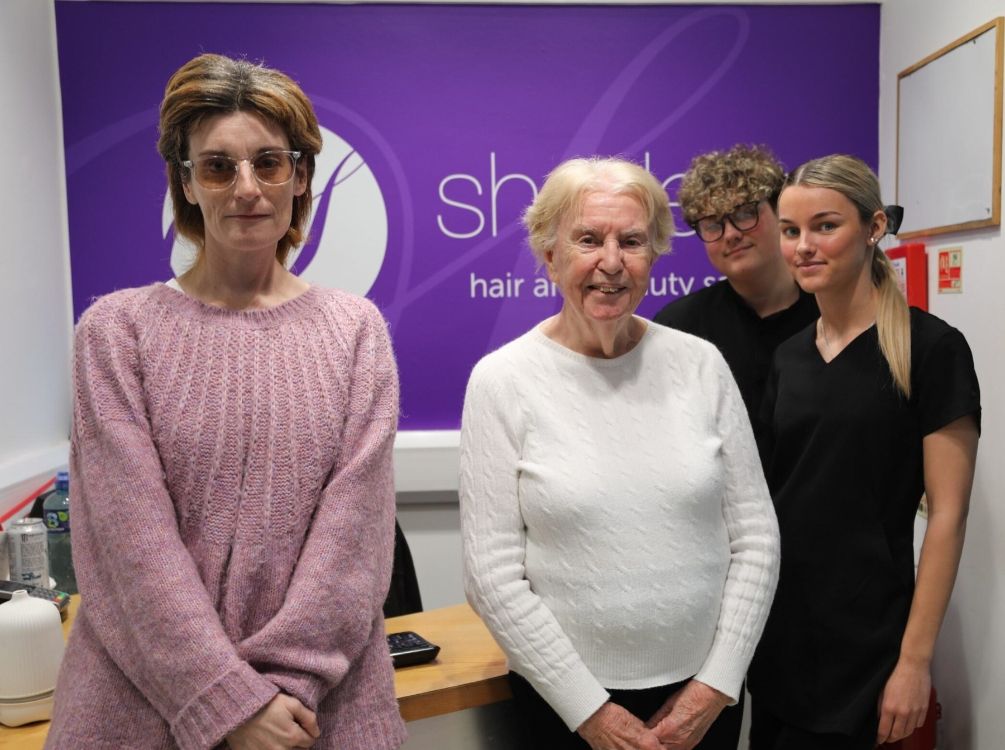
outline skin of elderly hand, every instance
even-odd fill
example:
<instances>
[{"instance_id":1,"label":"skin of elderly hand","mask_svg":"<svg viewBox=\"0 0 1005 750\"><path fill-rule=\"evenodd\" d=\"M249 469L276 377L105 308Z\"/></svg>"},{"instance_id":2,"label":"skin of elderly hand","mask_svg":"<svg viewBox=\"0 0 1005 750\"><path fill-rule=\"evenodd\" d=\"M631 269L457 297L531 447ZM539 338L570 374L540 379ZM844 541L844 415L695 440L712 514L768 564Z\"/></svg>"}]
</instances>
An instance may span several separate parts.
<instances>
[{"instance_id":1,"label":"skin of elderly hand","mask_svg":"<svg viewBox=\"0 0 1005 750\"><path fill-rule=\"evenodd\" d=\"M290 750L294 748L311 748L320 733L315 713L309 710L295 697L281 693L275 696L269 703L250 719L226 737L227 746L233 750Z\"/></svg>"},{"instance_id":2,"label":"skin of elderly hand","mask_svg":"<svg viewBox=\"0 0 1005 750\"><path fill-rule=\"evenodd\" d=\"M643 724L641 720L622 707L608 701L579 726L577 731L593 750L661 750L661 745L655 734Z\"/></svg>"},{"instance_id":3,"label":"skin of elderly hand","mask_svg":"<svg viewBox=\"0 0 1005 750\"><path fill-rule=\"evenodd\" d=\"M676 750L691 750L701 741L708 729L721 712L732 701L728 696L701 682L692 679L682 688L671 696L657 712L646 722L646 726L652 728L661 743L661 747Z\"/></svg>"}]
</instances>

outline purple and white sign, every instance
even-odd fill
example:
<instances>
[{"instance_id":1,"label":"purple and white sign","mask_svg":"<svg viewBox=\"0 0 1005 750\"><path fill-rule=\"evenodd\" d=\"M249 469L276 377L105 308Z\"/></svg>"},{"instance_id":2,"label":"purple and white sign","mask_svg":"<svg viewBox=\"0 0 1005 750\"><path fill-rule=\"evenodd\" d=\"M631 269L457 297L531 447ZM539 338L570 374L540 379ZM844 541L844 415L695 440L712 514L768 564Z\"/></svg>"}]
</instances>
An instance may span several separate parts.
<instances>
[{"instance_id":1,"label":"purple and white sign","mask_svg":"<svg viewBox=\"0 0 1005 750\"><path fill-rule=\"evenodd\" d=\"M155 149L157 110L167 78L184 62L204 50L262 61L291 75L311 97L323 128L324 144L314 184L315 209L310 238L294 265L308 281L365 294L379 304L390 324L402 377L402 429L453 429L458 426L465 382L476 360L558 310L562 300L531 259L518 218L549 170L567 156L620 153L644 163L675 195L675 184L694 154L740 142L768 144L788 166L834 151L853 152L875 166L877 158L879 6L482 6L81 3L56 1L56 15L63 110L74 314L78 317L96 294L167 279L184 261L184 247L175 245L162 163ZM657 263L640 313L649 316L667 302L717 279L699 243L688 230L675 239L673 254Z\"/></svg>"}]
</instances>

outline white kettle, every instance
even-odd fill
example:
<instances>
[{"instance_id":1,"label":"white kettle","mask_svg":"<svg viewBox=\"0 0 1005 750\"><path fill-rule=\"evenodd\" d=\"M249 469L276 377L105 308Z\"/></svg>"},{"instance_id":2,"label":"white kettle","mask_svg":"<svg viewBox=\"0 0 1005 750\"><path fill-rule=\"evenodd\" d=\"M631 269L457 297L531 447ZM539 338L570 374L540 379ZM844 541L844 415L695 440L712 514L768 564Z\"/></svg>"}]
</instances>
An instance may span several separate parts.
<instances>
[{"instance_id":1,"label":"white kettle","mask_svg":"<svg viewBox=\"0 0 1005 750\"><path fill-rule=\"evenodd\" d=\"M50 602L29 596L25 590L14 591L10 600L0 606L0 723L10 727L51 718L55 684L64 649L61 620L57 607Z\"/></svg>"}]
</instances>

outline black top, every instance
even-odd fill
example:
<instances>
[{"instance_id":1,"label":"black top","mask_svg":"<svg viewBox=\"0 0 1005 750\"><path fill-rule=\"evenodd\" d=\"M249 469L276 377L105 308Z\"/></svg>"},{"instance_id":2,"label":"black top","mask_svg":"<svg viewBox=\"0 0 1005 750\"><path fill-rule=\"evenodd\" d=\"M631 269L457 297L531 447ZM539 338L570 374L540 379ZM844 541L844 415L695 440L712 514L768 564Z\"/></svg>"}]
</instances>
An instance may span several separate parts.
<instances>
[{"instance_id":1,"label":"black top","mask_svg":"<svg viewBox=\"0 0 1005 750\"><path fill-rule=\"evenodd\" d=\"M739 388L751 421L755 425L775 349L781 343L820 316L814 297L801 291L796 302L788 308L764 318L759 317L727 281L723 280L670 303L658 312L654 318L655 322L698 336L716 345L729 365Z\"/></svg>"},{"instance_id":2,"label":"black top","mask_svg":"<svg viewBox=\"0 0 1005 750\"><path fill-rule=\"evenodd\" d=\"M817 350L813 325L778 347L762 408L770 439L763 449L767 476L780 526L782 547L780 579L769 619L749 672L749 690L765 709L787 722L811 731L854 733L876 718L878 696L897 660L914 588L913 520L924 489L922 439L960 417L973 413L980 427L979 389L970 349L961 333L936 317L911 308L911 398L907 401L895 386L879 345L875 326L862 333L828 364Z\"/></svg>"}]
</instances>

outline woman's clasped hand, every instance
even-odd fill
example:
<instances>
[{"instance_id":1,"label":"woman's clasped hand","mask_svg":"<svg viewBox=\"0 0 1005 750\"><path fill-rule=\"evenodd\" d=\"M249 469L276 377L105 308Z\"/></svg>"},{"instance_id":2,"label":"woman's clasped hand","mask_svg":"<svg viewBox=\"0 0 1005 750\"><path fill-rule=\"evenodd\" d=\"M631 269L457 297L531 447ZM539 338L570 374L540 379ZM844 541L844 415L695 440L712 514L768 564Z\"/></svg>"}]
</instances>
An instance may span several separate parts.
<instances>
[{"instance_id":1,"label":"woman's clasped hand","mask_svg":"<svg viewBox=\"0 0 1005 750\"><path fill-rule=\"evenodd\" d=\"M283 694L278 694L250 720L227 736L227 746L233 750L288 750L292 748L311 748L320 734L316 714L308 709L296 698Z\"/></svg>"},{"instance_id":2,"label":"woman's clasped hand","mask_svg":"<svg viewBox=\"0 0 1005 750\"><path fill-rule=\"evenodd\" d=\"M621 706L610 702L606 703L579 727L578 732L593 750L690 750L698 744L724 707L730 703L729 697L697 680L690 680L682 689L671 695L659 710L645 722Z\"/></svg>"}]
</instances>

